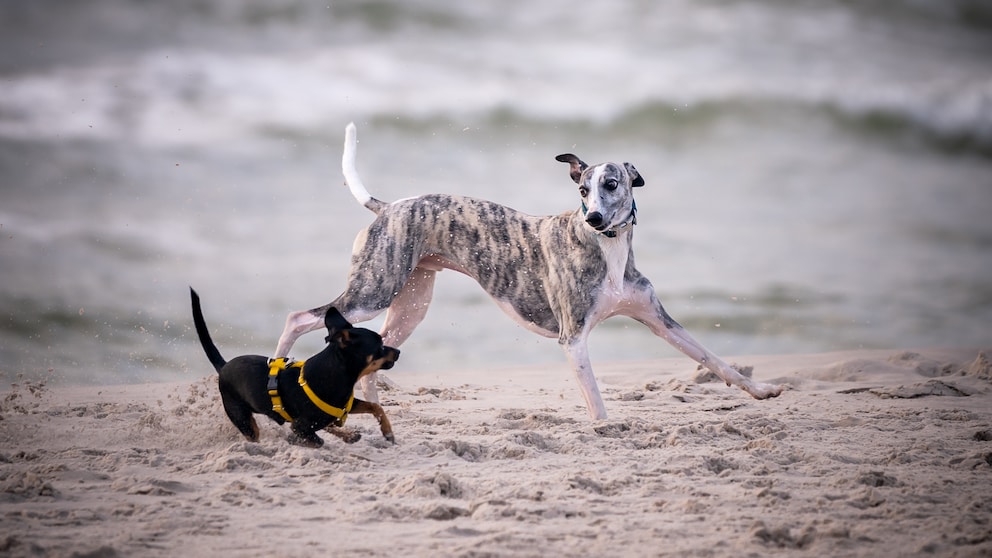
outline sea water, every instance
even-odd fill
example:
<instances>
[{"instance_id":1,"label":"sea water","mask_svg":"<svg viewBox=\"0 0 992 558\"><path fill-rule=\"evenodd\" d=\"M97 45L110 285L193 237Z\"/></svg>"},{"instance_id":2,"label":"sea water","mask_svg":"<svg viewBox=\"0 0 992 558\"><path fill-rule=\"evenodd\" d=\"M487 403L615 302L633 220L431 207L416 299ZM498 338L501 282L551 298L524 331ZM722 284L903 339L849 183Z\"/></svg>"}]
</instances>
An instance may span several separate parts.
<instances>
[{"instance_id":1,"label":"sea water","mask_svg":"<svg viewBox=\"0 0 992 558\"><path fill-rule=\"evenodd\" d=\"M0 4L0 382L39 379L68 383L138 382L194 378L213 373L191 328L188 287L195 287L223 355L272 352L288 312L327 304L343 290L352 240L373 218L342 186L340 159L344 125L353 120L359 128L358 168L373 195L387 201L435 191L483 197L535 215L576 209L577 189L555 155L569 151L589 162L630 161L644 177L634 241L637 266L651 279L668 311L708 347L723 355L931 346L989 346L992 323L992 6L979 0L815 1L521 2L216 0L39 2ZM454 374L462 368L535 366L564 362L556 341L537 337L507 319L472 281L451 271L439 274L431 311L406 345L393 375L401 381L403 368ZM636 322L618 317L601 324L591 335L592 360L655 359L679 354ZM322 333L301 337L292 354L303 358L322 347Z\"/></svg>"}]
</instances>

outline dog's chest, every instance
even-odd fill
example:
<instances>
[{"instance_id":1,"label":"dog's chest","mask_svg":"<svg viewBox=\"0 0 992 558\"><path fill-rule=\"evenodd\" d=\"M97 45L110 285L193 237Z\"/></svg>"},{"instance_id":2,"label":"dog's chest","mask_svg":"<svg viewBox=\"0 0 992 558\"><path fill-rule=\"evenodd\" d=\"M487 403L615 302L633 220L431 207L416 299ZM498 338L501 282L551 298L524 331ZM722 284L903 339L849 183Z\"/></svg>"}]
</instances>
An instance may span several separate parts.
<instances>
[{"instance_id":1,"label":"dog's chest","mask_svg":"<svg viewBox=\"0 0 992 558\"><path fill-rule=\"evenodd\" d=\"M599 240L602 256L606 264L606 274L601 289L604 302L609 301L619 303L623 297L625 285L624 281L629 253L629 239L622 235L612 238L603 236Z\"/></svg>"}]
</instances>

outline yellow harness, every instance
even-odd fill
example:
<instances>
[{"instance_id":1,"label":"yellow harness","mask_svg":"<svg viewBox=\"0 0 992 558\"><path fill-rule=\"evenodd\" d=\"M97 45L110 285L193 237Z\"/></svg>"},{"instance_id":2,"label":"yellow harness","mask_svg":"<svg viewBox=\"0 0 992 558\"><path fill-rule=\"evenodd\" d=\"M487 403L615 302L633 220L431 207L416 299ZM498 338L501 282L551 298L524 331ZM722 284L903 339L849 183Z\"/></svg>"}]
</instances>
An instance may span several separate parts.
<instances>
[{"instance_id":1,"label":"yellow harness","mask_svg":"<svg viewBox=\"0 0 992 558\"><path fill-rule=\"evenodd\" d=\"M287 363L285 358L270 360L269 377L267 387L272 403L273 410L289 422L293 421L292 417L287 413L282 404L281 398L278 394L278 373L287 368L300 368L298 382L311 402L322 411L338 420L338 426L343 426L353 405L354 399L353 391L344 409L335 407L320 399L307 383L304 376L304 361L298 361Z\"/></svg>"}]
</instances>

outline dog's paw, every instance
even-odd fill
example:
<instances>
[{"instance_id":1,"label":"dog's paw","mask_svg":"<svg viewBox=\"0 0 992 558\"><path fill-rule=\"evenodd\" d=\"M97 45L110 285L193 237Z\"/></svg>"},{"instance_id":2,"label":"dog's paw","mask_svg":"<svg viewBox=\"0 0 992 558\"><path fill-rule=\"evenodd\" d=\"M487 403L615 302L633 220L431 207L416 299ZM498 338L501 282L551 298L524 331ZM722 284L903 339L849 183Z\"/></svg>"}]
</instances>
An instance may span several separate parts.
<instances>
[{"instance_id":1,"label":"dog's paw","mask_svg":"<svg viewBox=\"0 0 992 558\"><path fill-rule=\"evenodd\" d=\"M325 428L325 431L337 437L346 443L352 444L360 440L362 436L359 432L345 428L339 427L330 427Z\"/></svg>"},{"instance_id":2,"label":"dog's paw","mask_svg":"<svg viewBox=\"0 0 992 558\"><path fill-rule=\"evenodd\" d=\"M783 387L779 385L768 384L764 383L754 383L744 388L750 395L756 399L766 399L780 396L783 390Z\"/></svg>"},{"instance_id":3,"label":"dog's paw","mask_svg":"<svg viewBox=\"0 0 992 558\"><path fill-rule=\"evenodd\" d=\"M325 441L315 434L311 436L302 436L296 433L292 433L287 438L287 440L290 444L297 445L314 449L322 447Z\"/></svg>"}]
</instances>

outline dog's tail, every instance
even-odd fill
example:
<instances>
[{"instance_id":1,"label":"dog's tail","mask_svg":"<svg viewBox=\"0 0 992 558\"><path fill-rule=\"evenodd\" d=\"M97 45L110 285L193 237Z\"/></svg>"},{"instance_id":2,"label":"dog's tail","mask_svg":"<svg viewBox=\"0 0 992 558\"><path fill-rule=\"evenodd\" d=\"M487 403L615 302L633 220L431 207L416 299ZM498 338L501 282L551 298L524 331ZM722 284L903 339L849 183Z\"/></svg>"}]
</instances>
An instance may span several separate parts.
<instances>
[{"instance_id":1,"label":"dog's tail","mask_svg":"<svg viewBox=\"0 0 992 558\"><path fill-rule=\"evenodd\" d=\"M342 168L346 184L357 201L372 212L379 214L387 204L371 196L363 184L355 166L357 147L357 131L354 123L349 123L346 128L344 147L342 159Z\"/></svg>"},{"instance_id":2,"label":"dog's tail","mask_svg":"<svg viewBox=\"0 0 992 558\"><path fill-rule=\"evenodd\" d=\"M195 328L202 346L209 360L216 370L219 372L226 362L213 342L210 336L201 311L199 295L191 287L190 290L192 305L192 311Z\"/></svg>"}]
</instances>

